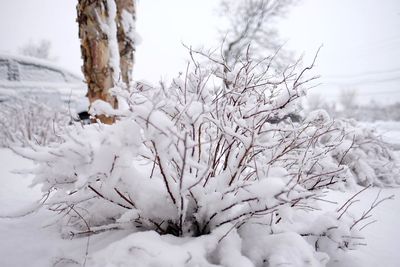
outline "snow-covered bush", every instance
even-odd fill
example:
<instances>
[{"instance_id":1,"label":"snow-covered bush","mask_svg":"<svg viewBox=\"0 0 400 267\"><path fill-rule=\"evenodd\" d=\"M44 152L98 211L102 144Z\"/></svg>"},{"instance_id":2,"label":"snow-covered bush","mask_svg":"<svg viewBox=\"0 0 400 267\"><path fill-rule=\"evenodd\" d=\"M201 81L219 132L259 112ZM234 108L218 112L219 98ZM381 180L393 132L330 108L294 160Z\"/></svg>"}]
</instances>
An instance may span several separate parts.
<instances>
[{"instance_id":1,"label":"snow-covered bush","mask_svg":"<svg viewBox=\"0 0 400 267\"><path fill-rule=\"evenodd\" d=\"M64 127L69 124L70 118L66 110L49 105L40 98L26 94L19 97L13 97L4 102L0 103L0 146L25 146L29 143L33 143L41 145L46 145L52 142L60 140L57 134Z\"/></svg>"},{"instance_id":2,"label":"snow-covered bush","mask_svg":"<svg viewBox=\"0 0 400 267\"><path fill-rule=\"evenodd\" d=\"M345 103L338 104L338 102L333 99L325 99L319 94L314 93L307 95L307 99L304 104L305 104L305 113L311 112L317 109L323 109L327 111L332 118L339 119L353 119L360 122L389 121L400 121L400 103L386 104L378 103L372 100L371 102L364 104L358 103L354 103L354 99L349 101ZM347 96L342 94L340 97L344 98ZM350 92L350 98L354 98L354 94L352 97Z\"/></svg>"},{"instance_id":3,"label":"snow-covered bush","mask_svg":"<svg viewBox=\"0 0 400 267\"><path fill-rule=\"evenodd\" d=\"M303 124L307 125L307 121L311 119L319 121L327 127L316 149L312 149L310 153L314 153L322 147L329 150L328 156L329 162L341 168L345 173L344 179L349 183L356 183L363 186L367 186L371 185L383 187L384 186L400 186L400 168L397 157L389 145L382 141L380 137L373 128L368 128L362 126L354 120L344 119L340 119L332 120L325 110L315 110L308 115ZM316 156L319 161L322 156Z\"/></svg>"},{"instance_id":4,"label":"snow-covered bush","mask_svg":"<svg viewBox=\"0 0 400 267\"><path fill-rule=\"evenodd\" d=\"M105 102L94 102L91 113L119 117L115 124L76 125L61 136L63 143L16 150L39 163L34 184L41 184L44 195L43 205L56 212L63 223L64 234L83 235L114 229L130 229L134 232L149 231L155 232L135 233L92 257L87 264L95 266L167 266L279 266L285 263L294 266L324 266L338 249L353 249L359 242L359 228L353 227L368 217L361 220L347 216L347 207L326 213L319 210L319 203L324 200L325 189L342 189L354 185L353 174L360 175L360 167L352 162L362 159L365 165L372 165L369 160L359 155L367 151L358 143L357 152L351 153L347 141L346 125L331 120L323 111L310 114L303 122L293 122L286 115L297 112L297 99L304 95L304 72L311 67L299 71L295 65L277 74L267 68L259 72L259 63L248 60L230 70L223 62L209 56L206 63L193 60L191 71L175 79L170 86L151 87L138 83L132 92L114 89L120 100L125 99L128 109L115 111ZM382 179L381 172L371 179ZM165 254L165 249L175 255Z\"/></svg>"},{"instance_id":5,"label":"snow-covered bush","mask_svg":"<svg viewBox=\"0 0 400 267\"><path fill-rule=\"evenodd\" d=\"M333 155L341 165L345 165L351 170L351 174L354 180L360 185L365 186L372 185L381 187L388 186L400 186L400 172L399 159L388 144L384 142L374 129L361 126L360 124L353 120L336 120L337 127L345 133L342 143L334 150Z\"/></svg>"}]
</instances>

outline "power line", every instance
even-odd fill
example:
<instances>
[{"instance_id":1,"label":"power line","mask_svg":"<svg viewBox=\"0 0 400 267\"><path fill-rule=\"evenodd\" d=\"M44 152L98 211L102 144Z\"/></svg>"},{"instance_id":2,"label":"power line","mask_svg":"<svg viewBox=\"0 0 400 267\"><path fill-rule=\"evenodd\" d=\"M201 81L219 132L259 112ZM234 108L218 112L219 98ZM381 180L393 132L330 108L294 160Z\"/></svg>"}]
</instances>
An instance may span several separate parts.
<instances>
[{"instance_id":1,"label":"power line","mask_svg":"<svg viewBox=\"0 0 400 267\"><path fill-rule=\"evenodd\" d=\"M363 93L356 92L356 96L358 95L362 96L375 95L383 95L396 94L400 94L400 90L389 90L391 91L387 90L389 91L373 92L361 92Z\"/></svg>"},{"instance_id":2,"label":"power line","mask_svg":"<svg viewBox=\"0 0 400 267\"><path fill-rule=\"evenodd\" d=\"M384 96L391 95L395 95L400 94L400 89L398 90L390 90L375 92L364 92L356 91L356 96L362 96L379 95L386 95ZM344 90L340 90L335 93L329 92L324 92L324 95L333 96L337 96ZM317 91L312 91L315 92Z\"/></svg>"},{"instance_id":3,"label":"power line","mask_svg":"<svg viewBox=\"0 0 400 267\"><path fill-rule=\"evenodd\" d=\"M392 69L386 70L368 71L359 73L348 75L337 75L329 76L331 75L322 76L322 78L326 77L329 79L351 79L355 77L361 77L375 75L380 75L396 73L400 72L400 68L396 68Z\"/></svg>"},{"instance_id":4,"label":"power line","mask_svg":"<svg viewBox=\"0 0 400 267\"><path fill-rule=\"evenodd\" d=\"M348 82L332 81L326 80L328 81L322 81L321 83L326 85L326 84L330 85L341 86L356 86L368 84L378 84L396 81L400 81L400 76L396 77L392 77L383 79L373 79L358 81Z\"/></svg>"}]
</instances>

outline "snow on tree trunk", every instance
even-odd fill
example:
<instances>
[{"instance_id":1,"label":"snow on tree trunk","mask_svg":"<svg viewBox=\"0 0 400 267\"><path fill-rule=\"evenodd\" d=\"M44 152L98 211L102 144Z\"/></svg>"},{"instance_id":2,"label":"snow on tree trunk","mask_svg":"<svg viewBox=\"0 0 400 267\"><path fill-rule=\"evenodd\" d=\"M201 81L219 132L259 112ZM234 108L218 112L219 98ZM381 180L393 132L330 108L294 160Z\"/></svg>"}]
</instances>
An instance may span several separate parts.
<instances>
[{"instance_id":1,"label":"snow on tree trunk","mask_svg":"<svg viewBox=\"0 0 400 267\"><path fill-rule=\"evenodd\" d=\"M79 0L77 8L79 28L79 36L81 40L81 49L83 61L83 70L88 86L88 97L91 104L97 100L101 100L110 104L114 109L118 108L118 101L116 97L110 94L110 89L117 85L123 87L127 87L131 78L130 72L132 71L134 46L134 17L135 9L133 0L103 0L99 1L85 0ZM114 122L115 118L102 115L97 117L101 122L110 124Z\"/></svg>"},{"instance_id":2,"label":"snow on tree trunk","mask_svg":"<svg viewBox=\"0 0 400 267\"><path fill-rule=\"evenodd\" d=\"M129 87L132 79L132 70L134 61L135 43L135 4L133 0L116 0L117 12L117 34L119 49L120 61L120 65L122 81Z\"/></svg>"}]
</instances>

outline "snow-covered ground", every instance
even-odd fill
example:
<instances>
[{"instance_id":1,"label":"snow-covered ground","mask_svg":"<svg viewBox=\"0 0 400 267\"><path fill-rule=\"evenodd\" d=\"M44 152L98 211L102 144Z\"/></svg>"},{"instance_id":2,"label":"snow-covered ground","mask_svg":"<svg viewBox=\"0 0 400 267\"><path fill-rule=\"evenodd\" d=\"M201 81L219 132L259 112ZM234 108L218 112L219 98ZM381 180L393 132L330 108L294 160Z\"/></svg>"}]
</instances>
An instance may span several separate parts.
<instances>
[{"instance_id":1,"label":"snow-covered ground","mask_svg":"<svg viewBox=\"0 0 400 267\"><path fill-rule=\"evenodd\" d=\"M366 240L361 240L361 243L365 243L365 246L360 246L358 250L349 252L338 262L331 262L327 266L354 267L369 267L382 266L393 267L400 266L400 259L399 250L400 246L398 241L400 237L400 229L397 224L400 218L400 188L390 189L386 188L381 191L379 195L384 196L395 195L394 200L384 202L381 206L377 207L373 213L373 217L378 221L363 229L362 233L364 234ZM354 206L352 212L360 215L363 211L367 210L375 199L381 189L373 188L362 193L358 198L360 202ZM330 195L329 200L336 201L343 204L349 197L351 193L340 193L336 192Z\"/></svg>"},{"instance_id":2,"label":"snow-covered ground","mask_svg":"<svg viewBox=\"0 0 400 267\"><path fill-rule=\"evenodd\" d=\"M28 266L32 267L61 266L84 266L86 254L91 254L104 248L114 241L122 239L129 234L125 231L110 231L89 237L75 238L62 238L56 223L49 221L48 211L43 210L18 218L5 218L10 215L16 215L41 197L39 188L29 188L33 176L22 174L21 170L33 167L33 163L16 155L8 149L0 149L0 204L0 267L11 267ZM368 244L348 254L337 262L331 261L328 266L348 266L371 267L377 266L394 267L400 266L400 255L399 251L400 229L399 225L400 215L400 188L388 188L382 190L381 196L395 195L395 199L384 203L374 211L374 216L378 221L362 230L367 238L362 241ZM379 122L374 124L383 135L384 140L400 148L400 123ZM374 200L381 189L373 188L366 191L359 196L360 201L353 211L360 213L368 208ZM344 193L334 192L329 195L329 200L342 203L357 191ZM163 249L162 245L156 249ZM19 170L18 174L15 170Z\"/></svg>"},{"instance_id":3,"label":"snow-covered ground","mask_svg":"<svg viewBox=\"0 0 400 267\"><path fill-rule=\"evenodd\" d=\"M43 210L19 218L0 218L0 267L9 267L30 266L34 267L59 266L68 266L68 257L84 259L88 247L89 252L100 249L109 243L126 235L125 232L104 233L94 237L75 239L61 238L57 226L54 222L49 221L48 211ZM28 168L33 166L32 162L16 155L11 151L7 149L0 149L0 159L2 167L0 173L1 184L0 191L0 217L6 217L8 214L13 216L20 211L32 206L33 202L41 198L40 188L30 188L32 176L14 173L22 168Z\"/></svg>"}]
</instances>

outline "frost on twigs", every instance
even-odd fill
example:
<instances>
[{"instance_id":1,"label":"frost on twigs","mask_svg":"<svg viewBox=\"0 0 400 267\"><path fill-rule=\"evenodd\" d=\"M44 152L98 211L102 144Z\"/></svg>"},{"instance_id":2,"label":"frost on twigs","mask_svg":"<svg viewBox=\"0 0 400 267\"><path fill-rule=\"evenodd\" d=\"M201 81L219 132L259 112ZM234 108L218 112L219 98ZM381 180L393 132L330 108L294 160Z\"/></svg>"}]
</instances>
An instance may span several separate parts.
<instances>
[{"instance_id":1,"label":"frost on twigs","mask_svg":"<svg viewBox=\"0 0 400 267\"><path fill-rule=\"evenodd\" d=\"M22 94L19 96L10 97L7 101L0 103L0 147L29 146L30 144L45 145L60 140L58 133L67 126L71 119L67 110L49 105L49 101L45 101L39 97L32 96L28 94Z\"/></svg>"},{"instance_id":2,"label":"frost on twigs","mask_svg":"<svg viewBox=\"0 0 400 267\"><path fill-rule=\"evenodd\" d=\"M118 251L123 256L128 254L144 260L142 265L170 262L174 266L264 266L277 266L288 262L295 266L324 266L334 250L354 248L358 243L358 228L352 227L354 220L345 211L324 213L319 210L319 202L324 200L326 189L343 189L354 184L357 167L351 164L353 146L348 150L346 128L343 124L333 121L323 113L314 114L300 122L293 122L288 115L298 112L298 100L303 94L307 80L303 77L311 66L303 70L291 65L279 73L271 73L266 61L261 72L258 63L249 59L228 70L220 59L191 51L192 60L187 72L173 80L170 86L151 87L140 84L131 92L113 90L126 100L130 108L123 111L114 111L99 102L94 111L120 117L114 125L77 125L63 134L63 143L47 147L36 147L32 157L39 163L34 184L41 184L43 192L48 195L45 205L58 214L66 235L79 236L119 229L130 229L134 232L149 231L153 232L135 233L105 250ZM120 266L119 255L109 258L110 265L101 260L96 262L96 257L104 257L100 253L88 262L95 266ZM163 254L163 245L178 255L174 258ZM143 240L154 240L154 243L137 242Z\"/></svg>"},{"instance_id":3,"label":"frost on twigs","mask_svg":"<svg viewBox=\"0 0 400 267\"><path fill-rule=\"evenodd\" d=\"M398 156L394 152L389 144L385 143L376 133L374 129L360 126L355 120L343 120L335 122L346 133L342 144L335 149L334 156L340 163L347 166L351 170L352 176L357 183L363 186L367 186L372 185L380 187L396 187L400 186L400 169Z\"/></svg>"}]
</instances>

